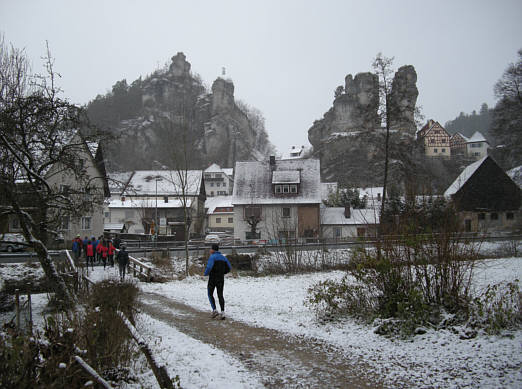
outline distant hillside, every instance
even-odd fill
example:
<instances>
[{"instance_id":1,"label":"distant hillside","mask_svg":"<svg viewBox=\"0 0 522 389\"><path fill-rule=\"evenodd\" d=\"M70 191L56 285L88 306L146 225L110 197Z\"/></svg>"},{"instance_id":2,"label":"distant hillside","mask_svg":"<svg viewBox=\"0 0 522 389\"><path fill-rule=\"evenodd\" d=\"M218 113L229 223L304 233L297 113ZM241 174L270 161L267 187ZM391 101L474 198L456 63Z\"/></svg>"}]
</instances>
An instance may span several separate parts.
<instances>
[{"instance_id":1,"label":"distant hillside","mask_svg":"<svg viewBox=\"0 0 522 389\"><path fill-rule=\"evenodd\" d=\"M230 79L218 78L213 82L210 92L206 89L200 77L190 72L191 64L187 62L183 53L178 53L172 60L170 66L156 71L144 79L140 77L129 85L126 80L116 82L109 93L103 96L99 95L87 105L87 113L92 123L113 136L113 140L104 145L108 169L114 171L157 168L161 164L175 169L180 166L180 160L186 158L188 167L195 169L207 168L213 161L224 167L232 167L236 160L263 159L274 151L264 127L264 119L260 111L234 99L234 84Z\"/></svg>"},{"instance_id":2,"label":"distant hillside","mask_svg":"<svg viewBox=\"0 0 522 389\"><path fill-rule=\"evenodd\" d=\"M481 132L492 145L495 140L489 131L491 124L493 109L489 109L486 103L482 104L479 114L475 110L470 114L466 114L462 111L459 116L453 120L446 122L444 127L450 134L454 134L458 132L468 137L471 137L475 131Z\"/></svg>"}]
</instances>

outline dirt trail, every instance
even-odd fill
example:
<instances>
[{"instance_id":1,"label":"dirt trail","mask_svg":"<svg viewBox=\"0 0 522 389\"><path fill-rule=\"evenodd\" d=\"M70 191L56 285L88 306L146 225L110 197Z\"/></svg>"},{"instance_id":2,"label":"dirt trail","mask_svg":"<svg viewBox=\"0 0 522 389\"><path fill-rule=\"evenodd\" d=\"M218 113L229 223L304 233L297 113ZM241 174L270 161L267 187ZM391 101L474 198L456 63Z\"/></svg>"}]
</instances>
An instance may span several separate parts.
<instances>
[{"instance_id":1,"label":"dirt trail","mask_svg":"<svg viewBox=\"0 0 522 389\"><path fill-rule=\"evenodd\" d=\"M143 312L175 328L189 336L202 342L213 345L237 358L250 370L259 373L266 388L379 388L383 386L376 377L372 377L367 368L356 360L351 360L333 347L317 340L300 338L269 329L250 326L244 323L228 318L224 321L210 319L208 310L204 312L155 293L143 293L140 304Z\"/></svg>"}]
</instances>

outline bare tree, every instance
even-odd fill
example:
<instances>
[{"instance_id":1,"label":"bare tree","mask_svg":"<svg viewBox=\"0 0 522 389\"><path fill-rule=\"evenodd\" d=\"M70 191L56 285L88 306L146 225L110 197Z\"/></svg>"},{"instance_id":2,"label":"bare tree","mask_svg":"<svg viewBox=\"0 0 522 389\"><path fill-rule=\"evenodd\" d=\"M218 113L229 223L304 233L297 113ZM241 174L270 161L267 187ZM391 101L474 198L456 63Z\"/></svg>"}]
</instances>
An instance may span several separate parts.
<instances>
[{"instance_id":1,"label":"bare tree","mask_svg":"<svg viewBox=\"0 0 522 389\"><path fill-rule=\"evenodd\" d=\"M28 59L23 52L7 45L2 38L0 45L0 77L1 81L0 106L0 195L2 206L1 216L17 218L24 236L31 247L35 250L43 270L58 298L69 304L77 300L58 273L46 247L49 238L56 236L64 217L79 218L103 200L103 194L97 193L93 178L88 176L84 158L87 148L87 142L94 140L79 131L87 122L83 110L59 97L60 90L55 85L56 75L49 49L45 58L46 74L34 76L29 73ZM66 188L53 184L53 178L65 173L76 185Z\"/></svg>"},{"instance_id":2,"label":"bare tree","mask_svg":"<svg viewBox=\"0 0 522 389\"><path fill-rule=\"evenodd\" d=\"M394 58L387 58L378 53L372 65L379 78L379 96L380 100L379 109L379 113L382 120L385 124L386 131L385 144L383 192L380 214L380 218L382 221L385 208L386 198L386 193L388 181L389 152L390 126L392 119L392 116L390 100L391 94L393 69L392 68Z\"/></svg>"}]
</instances>

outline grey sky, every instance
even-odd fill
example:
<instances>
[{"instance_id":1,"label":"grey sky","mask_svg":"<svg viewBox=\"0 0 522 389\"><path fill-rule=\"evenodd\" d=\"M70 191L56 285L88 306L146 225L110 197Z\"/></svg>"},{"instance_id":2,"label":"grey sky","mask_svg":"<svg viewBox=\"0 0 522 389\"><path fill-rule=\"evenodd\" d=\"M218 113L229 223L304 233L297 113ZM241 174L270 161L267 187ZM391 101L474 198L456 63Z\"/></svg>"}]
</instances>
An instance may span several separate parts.
<instances>
[{"instance_id":1,"label":"grey sky","mask_svg":"<svg viewBox=\"0 0 522 389\"><path fill-rule=\"evenodd\" d=\"M479 111L482 102L494 106L493 86L509 62L516 61L518 49L522 48L522 1L458 1L385 1L288 1L280 0L206 1L188 0L142 1L0 0L0 30L16 47L25 48L35 70L41 71L40 57L45 53L45 39L49 42L56 70L62 74L60 84L71 101L84 104L97 95L106 93L116 81L125 78L130 83L141 75L145 76L166 63L179 51L183 51L192 65L192 71L200 74L207 85L211 85L224 66L235 85L235 97L261 110L264 114L270 139L282 154L293 144L308 145L307 130L332 106L334 87L344 84L345 75L371 70L371 62L378 52L395 57L395 66L414 64L418 75L419 103L424 115L444 123L463 112Z\"/></svg>"}]
</instances>

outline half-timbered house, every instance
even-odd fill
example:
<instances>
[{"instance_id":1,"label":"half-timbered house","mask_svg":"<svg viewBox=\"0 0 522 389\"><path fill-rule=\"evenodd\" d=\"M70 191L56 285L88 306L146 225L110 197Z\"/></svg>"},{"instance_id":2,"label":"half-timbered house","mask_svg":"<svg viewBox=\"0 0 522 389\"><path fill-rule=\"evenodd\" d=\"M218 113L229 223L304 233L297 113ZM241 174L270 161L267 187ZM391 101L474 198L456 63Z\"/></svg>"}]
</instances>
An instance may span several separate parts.
<instances>
[{"instance_id":1,"label":"half-timbered house","mask_svg":"<svg viewBox=\"0 0 522 389\"><path fill-rule=\"evenodd\" d=\"M417 140L422 143L424 150L426 156L433 157L445 157L449 158L451 156L450 139L450 135L439 123L431 119L417 132Z\"/></svg>"}]
</instances>

